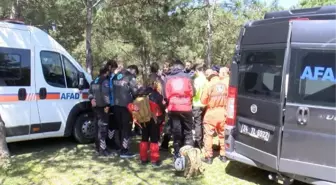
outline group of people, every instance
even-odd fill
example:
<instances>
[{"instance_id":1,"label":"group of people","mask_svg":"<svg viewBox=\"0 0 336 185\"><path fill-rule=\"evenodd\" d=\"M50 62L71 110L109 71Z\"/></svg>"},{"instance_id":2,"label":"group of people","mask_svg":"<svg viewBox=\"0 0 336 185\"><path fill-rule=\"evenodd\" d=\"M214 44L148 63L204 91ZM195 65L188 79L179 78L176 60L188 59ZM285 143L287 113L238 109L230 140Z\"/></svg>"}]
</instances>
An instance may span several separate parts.
<instances>
[{"instance_id":1,"label":"group of people","mask_svg":"<svg viewBox=\"0 0 336 185\"><path fill-rule=\"evenodd\" d=\"M173 138L174 159L177 160L181 157L180 149L184 146L188 146L199 149L204 148L205 153L202 161L211 164L214 158L212 146L215 132L219 138L220 146L220 160L226 163L224 139L224 129L226 118L227 93L229 84L229 68L214 66L208 70L204 64L198 64L192 65L189 61L185 64L179 60L175 60L165 63L161 71L157 63L153 63L150 67L150 74L146 81L139 85L136 78L139 73L138 67L134 65L130 65L125 69L115 61L111 60L104 63L99 72L99 76L91 83L89 94L89 98L95 113L98 120L98 127L97 138L95 143L96 149L99 155L106 156L110 155L112 151L118 151L121 158L129 158L136 157L135 153L130 151L129 146L133 125L141 130L141 141L139 145L140 160L141 164L146 164L150 162L153 166L160 166L161 162L160 157L160 151L167 150L171 138ZM163 134L161 144L158 142Z\"/></svg>"}]
</instances>

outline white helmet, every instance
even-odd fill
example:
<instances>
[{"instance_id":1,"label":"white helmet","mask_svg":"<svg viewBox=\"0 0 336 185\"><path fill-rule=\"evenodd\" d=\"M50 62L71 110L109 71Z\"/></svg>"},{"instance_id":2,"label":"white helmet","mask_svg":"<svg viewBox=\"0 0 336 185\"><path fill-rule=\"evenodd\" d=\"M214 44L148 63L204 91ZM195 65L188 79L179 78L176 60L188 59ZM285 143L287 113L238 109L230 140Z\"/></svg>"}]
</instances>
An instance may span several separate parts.
<instances>
[{"instance_id":1,"label":"white helmet","mask_svg":"<svg viewBox=\"0 0 336 185\"><path fill-rule=\"evenodd\" d=\"M184 171L185 169L185 157L183 156L176 158L174 164L175 169L178 171Z\"/></svg>"}]
</instances>

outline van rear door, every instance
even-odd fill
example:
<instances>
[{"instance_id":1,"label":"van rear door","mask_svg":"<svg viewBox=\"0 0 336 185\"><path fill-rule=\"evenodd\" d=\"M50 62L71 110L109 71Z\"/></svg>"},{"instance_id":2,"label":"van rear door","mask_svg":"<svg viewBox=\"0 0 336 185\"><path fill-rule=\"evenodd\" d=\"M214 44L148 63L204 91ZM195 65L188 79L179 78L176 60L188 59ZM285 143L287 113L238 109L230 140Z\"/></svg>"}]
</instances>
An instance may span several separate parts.
<instances>
[{"instance_id":1,"label":"van rear door","mask_svg":"<svg viewBox=\"0 0 336 185\"><path fill-rule=\"evenodd\" d=\"M236 129L233 135L235 140L235 151L240 154L260 163L277 170L277 165L279 148L279 144L281 137L281 130L283 115L284 95L285 91L283 87L285 81L284 68L286 48L288 36L289 25L288 21L282 22L268 24L250 25L246 26L244 35L241 42L241 55L238 67L238 84L232 84L238 86L237 115Z\"/></svg>"},{"instance_id":2,"label":"van rear door","mask_svg":"<svg viewBox=\"0 0 336 185\"><path fill-rule=\"evenodd\" d=\"M15 29L13 25L0 23L0 115L6 126L6 141L11 142L29 139L31 120L31 111L30 107L34 97L32 89L33 82L31 77L33 72L31 71L32 65L31 61L30 34L29 30L19 29Z\"/></svg>"},{"instance_id":3,"label":"van rear door","mask_svg":"<svg viewBox=\"0 0 336 185\"><path fill-rule=\"evenodd\" d=\"M325 21L294 21L292 27L291 50L291 58L289 74L288 96L286 106L285 119L279 169L282 172L311 177L329 181L336 182L336 126L336 105L335 101L336 97L336 38L335 34L336 30L336 20L327 20Z\"/></svg>"}]
</instances>

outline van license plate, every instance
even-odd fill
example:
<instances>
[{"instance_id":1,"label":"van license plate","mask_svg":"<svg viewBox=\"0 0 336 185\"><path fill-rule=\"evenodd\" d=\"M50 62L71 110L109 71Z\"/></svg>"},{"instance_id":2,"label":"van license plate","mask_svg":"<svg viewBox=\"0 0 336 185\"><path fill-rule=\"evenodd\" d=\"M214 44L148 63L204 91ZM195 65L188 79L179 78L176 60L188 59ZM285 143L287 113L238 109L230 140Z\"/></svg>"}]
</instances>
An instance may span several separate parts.
<instances>
[{"instance_id":1,"label":"van license plate","mask_svg":"<svg viewBox=\"0 0 336 185\"><path fill-rule=\"evenodd\" d=\"M255 138L260 139L265 141L269 141L270 136L270 132L262 130L249 126L245 125L246 124L241 124L240 132L243 134L245 134Z\"/></svg>"}]
</instances>

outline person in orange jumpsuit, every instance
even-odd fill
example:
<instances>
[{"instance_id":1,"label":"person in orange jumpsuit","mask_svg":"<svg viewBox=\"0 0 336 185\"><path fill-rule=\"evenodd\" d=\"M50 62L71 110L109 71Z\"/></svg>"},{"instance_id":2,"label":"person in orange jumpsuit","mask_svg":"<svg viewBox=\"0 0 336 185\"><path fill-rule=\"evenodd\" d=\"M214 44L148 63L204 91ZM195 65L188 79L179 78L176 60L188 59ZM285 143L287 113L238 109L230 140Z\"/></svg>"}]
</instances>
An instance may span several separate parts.
<instances>
[{"instance_id":1,"label":"person in orange jumpsuit","mask_svg":"<svg viewBox=\"0 0 336 185\"><path fill-rule=\"evenodd\" d=\"M207 109L205 114L203 123L204 125L204 142L205 158L202 159L202 161L212 165L213 159L213 150L212 148L214 135L216 132L220 142L220 154L219 158L222 162L226 162L228 160L225 156L224 133L224 129L226 118L226 112L227 96L228 86L224 81L220 79L217 72L211 69L206 70L206 75L209 81L202 92L201 99L202 104L206 105Z\"/></svg>"}]
</instances>

